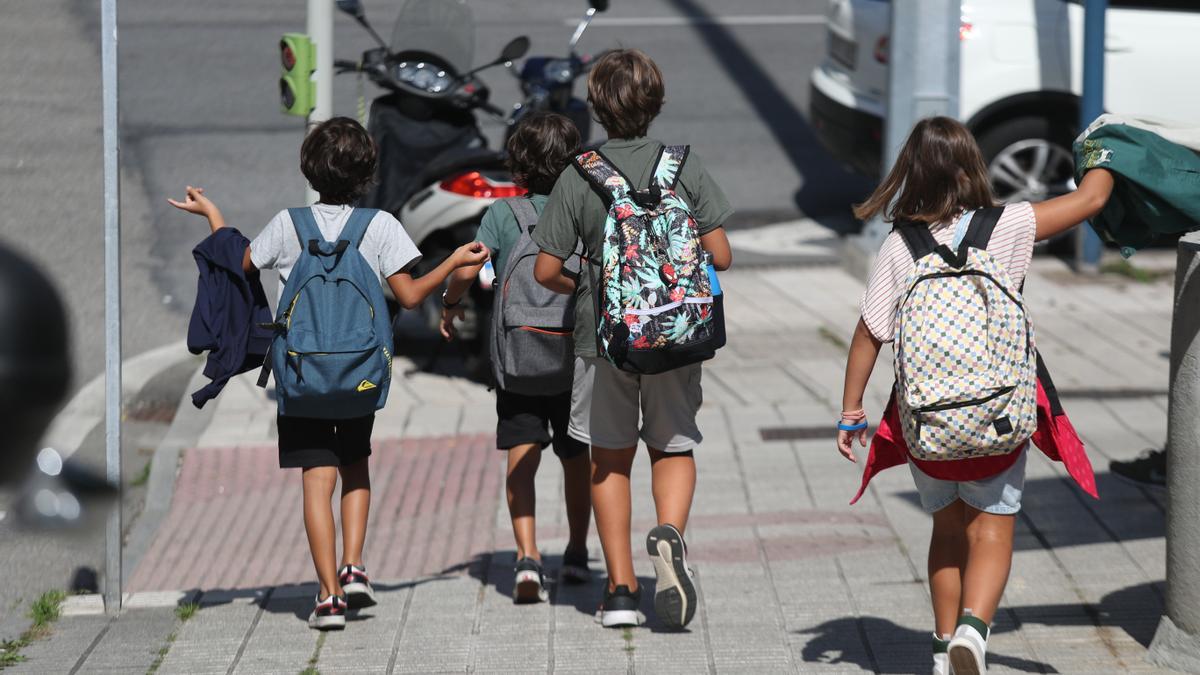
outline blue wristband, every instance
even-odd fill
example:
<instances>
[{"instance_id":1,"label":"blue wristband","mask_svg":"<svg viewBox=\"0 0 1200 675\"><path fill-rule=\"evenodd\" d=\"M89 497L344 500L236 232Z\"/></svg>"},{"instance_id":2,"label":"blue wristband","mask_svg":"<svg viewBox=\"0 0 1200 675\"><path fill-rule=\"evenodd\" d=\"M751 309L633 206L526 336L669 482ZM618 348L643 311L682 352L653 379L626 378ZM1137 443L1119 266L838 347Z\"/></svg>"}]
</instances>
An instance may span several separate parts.
<instances>
[{"instance_id":1,"label":"blue wristband","mask_svg":"<svg viewBox=\"0 0 1200 675\"><path fill-rule=\"evenodd\" d=\"M856 431L864 429L868 427L868 424L865 420L861 422L853 425L849 425L839 422L837 425L838 430L845 431Z\"/></svg>"}]
</instances>

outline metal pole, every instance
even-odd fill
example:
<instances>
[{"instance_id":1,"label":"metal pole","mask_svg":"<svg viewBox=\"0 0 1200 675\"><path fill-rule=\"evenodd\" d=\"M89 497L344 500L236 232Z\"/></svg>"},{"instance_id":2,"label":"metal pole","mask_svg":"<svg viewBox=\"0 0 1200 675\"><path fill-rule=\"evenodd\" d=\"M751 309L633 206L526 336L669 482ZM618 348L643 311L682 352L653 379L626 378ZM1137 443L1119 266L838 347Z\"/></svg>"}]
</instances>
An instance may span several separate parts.
<instances>
[{"instance_id":1,"label":"metal pole","mask_svg":"<svg viewBox=\"0 0 1200 675\"><path fill-rule=\"evenodd\" d=\"M1080 130L1084 129L1104 112L1105 31L1107 0L1085 0L1082 91L1080 123ZM1104 245L1090 225L1078 229L1076 245L1076 271L1097 272Z\"/></svg>"},{"instance_id":2,"label":"metal pole","mask_svg":"<svg viewBox=\"0 0 1200 675\"><path fill-rule=\"evenodd\" d=\"M315 105L308 117L308 126L329 119L332 115L333 55L333 26L334 0L308 0L306 31L314 43L315 53ZM306 187L305 198L307 203L315 203L319 197L310 187Z\"/></svg>"},{"instance_id":3,"label":"metal pole","mask_svg":"<svg viewBox=\"0 0 1200 675\"><path fill-rule=\"evenodd\" d=\"M884 176L890 171L906 138L917 121L926 117L941 115L953 117L958 116L961 8L960 0L907 0L891 3L891 25L888 47L888 89L881 172ZM890 225L877 218L864 225L863 233L855 240L857 250L852 254L867 263L854 265L864 276L876 251L890 230Z\"/></svg>"},{"instance_id":4,"label":"metal pole","mask_svg":"<svg viewBox=\"0 0 1200 675\"><path fill-rule=\"evenodd\" d=\"M120 242L120 199L117 54L118 41L116 0L101 0L102 57L102 116L103 122L104 226L105 360L105 423L106 479L118 488L118 498L109 514L106 529L106 556L104 590L105 608L110 613L119 613L122 603L122 517L120 496L122 488L121 450L121 361Z\"/></svg>"}]
</instances>

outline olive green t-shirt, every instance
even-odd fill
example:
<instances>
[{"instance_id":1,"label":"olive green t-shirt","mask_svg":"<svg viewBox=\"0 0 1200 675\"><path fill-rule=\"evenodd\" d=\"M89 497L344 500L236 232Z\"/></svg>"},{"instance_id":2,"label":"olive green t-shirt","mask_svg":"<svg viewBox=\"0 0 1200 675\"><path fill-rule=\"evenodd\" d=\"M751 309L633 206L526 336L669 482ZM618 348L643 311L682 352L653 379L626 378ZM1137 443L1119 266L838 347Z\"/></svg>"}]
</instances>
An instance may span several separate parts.
<instances>
[{"instance_id":1,"label":"olive green t-shirt","mask_svg":"<svg viewBox=\"0 0 1200 675\"><path fill-rule=\"evenodd\" d=\"M569 166L558 178L532 237L542 251L564 260L571 256L580 240L591 258L598 258L602 249L607 209L603 200L574 166ZM704 168L695 152L689 152L678 178L677 191L683 197L696 221L699 233L703 235L723 225L733 212L724 193ZM600 152L639 188L649 187L654 166L663 143L646 137L610 140L601 146ZM593 279L586 264L577 285L575 338L576 355L597 357L595 308L592 291Z\"/></svg>"},{"instance_id":2,"label":"olive green t-shirt","mask_svg":"<svg viewBox=\"0 0 1200 675\"><path fill-rule=\"evenodd\" d=\"M498 200L485 211L476 238L489 249L494 270L497 276L503 275L508 256L520 237L520 229L511 207ZM531 203L536 213L541 214L547 204L548 196L539 194L531 194L526 197Z\"/></svg>"}]
</instances>

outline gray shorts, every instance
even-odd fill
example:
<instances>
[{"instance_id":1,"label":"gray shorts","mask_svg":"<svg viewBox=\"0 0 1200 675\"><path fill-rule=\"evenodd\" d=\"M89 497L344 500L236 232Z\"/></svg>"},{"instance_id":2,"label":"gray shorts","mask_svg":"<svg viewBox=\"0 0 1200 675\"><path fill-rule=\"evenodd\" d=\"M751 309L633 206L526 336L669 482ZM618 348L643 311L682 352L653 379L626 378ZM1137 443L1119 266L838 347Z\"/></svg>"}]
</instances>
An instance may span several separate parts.
<instances>
[{"instance_id":1,"label":"gray shorts","mask_svg":"<svg viewBox=\"0 0 1200 675\"><path fill-rule=\"evenodd\" d=\"M909 464L919 496L922 508L926 512L932 514L950 505L957 499L978 510L994 515L1012 515L1019 512L1025 477L1027 446L1019 451L1020 455L1012 466L1000 473L982 480L961 482L933 478L924 473L911 462Z\"/></svg>"},{"instance_id":2,"label":"gray shorts","mask_svg":"<svg viewBox=\"0 0 1200 675\"><path fill-rule=\"evenodd\" d=\"M623 449L637 446L639 438L652 448L668 452L684 452L694 448L703 440L695 419L702 402L701 376L703 367L698 363L657 375L638 375L621 371L603 358L577 357L572 396L572 412L568 432L570 436L595 447L610 449Z\"/></svg>"}]
</instances>

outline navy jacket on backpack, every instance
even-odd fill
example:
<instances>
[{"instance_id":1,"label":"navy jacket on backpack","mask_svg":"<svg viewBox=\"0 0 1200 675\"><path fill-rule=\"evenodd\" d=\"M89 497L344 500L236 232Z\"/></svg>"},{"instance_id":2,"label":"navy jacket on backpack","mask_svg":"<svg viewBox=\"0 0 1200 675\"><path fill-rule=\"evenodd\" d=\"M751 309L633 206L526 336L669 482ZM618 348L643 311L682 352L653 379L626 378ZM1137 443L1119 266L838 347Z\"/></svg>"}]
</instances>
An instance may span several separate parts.
<instances>
[{"instance_id":1,"label":"navy jacket on backpack","mask_svg":"<svg viewBox=\"0 0 1200 675\"><path fill-rule=\"evenodd\" d=\"M197 296L190 319L187 338L188 350L194 354L210 351L203 374L213 381L191 395L193 403L198 409L218 395L231 377L261 366L272 338L270 310L258 275L246 276L243 269L243 258L249 242L236 228L221 228L205 239L192 250L199 272Z\"/></svg>"}]
</instances>

